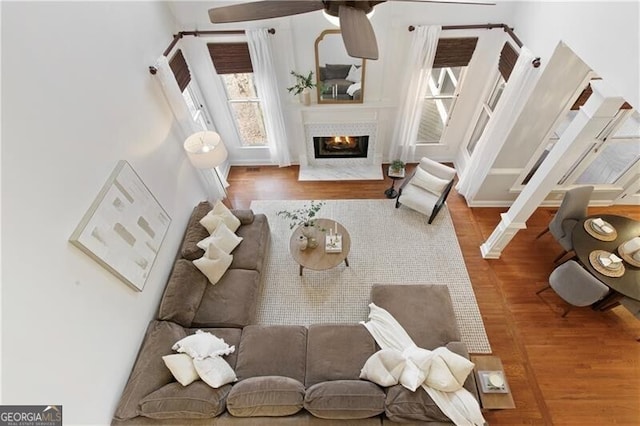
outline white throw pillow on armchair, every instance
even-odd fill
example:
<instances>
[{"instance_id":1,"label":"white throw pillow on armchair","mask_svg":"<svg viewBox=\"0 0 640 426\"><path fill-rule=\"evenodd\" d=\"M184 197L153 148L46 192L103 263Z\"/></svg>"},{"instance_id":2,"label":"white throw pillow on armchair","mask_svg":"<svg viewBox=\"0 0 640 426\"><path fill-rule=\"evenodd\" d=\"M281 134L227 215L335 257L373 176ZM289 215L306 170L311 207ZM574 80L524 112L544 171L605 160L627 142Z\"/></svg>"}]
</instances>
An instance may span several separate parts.
<instances>
[{"instance_id":1,"label":"white throw pillow on armchair","mask_svg":"<svg viewBox=\"0 0 640 426\"><path fill-rule=\"evenodd\" d=\"M448 185L449 181L439 178L433 175L419 167L417 167L414 175L410 182L412 184L428 191L439 197L443 192L447 185Z\"/></svg>"}]
</instances>

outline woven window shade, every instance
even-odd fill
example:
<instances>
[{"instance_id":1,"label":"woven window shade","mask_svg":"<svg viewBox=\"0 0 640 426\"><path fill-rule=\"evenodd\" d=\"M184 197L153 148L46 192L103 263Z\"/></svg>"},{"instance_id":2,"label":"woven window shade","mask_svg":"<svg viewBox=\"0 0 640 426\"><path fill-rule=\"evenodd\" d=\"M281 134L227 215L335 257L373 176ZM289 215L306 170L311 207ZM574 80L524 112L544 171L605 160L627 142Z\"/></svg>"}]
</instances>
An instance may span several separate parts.
<instances>
[{"instance_id":1,"label":"woven window shade","mask_svg":"<svg viewBox=\"0 0 640 426\"><path fill-rule=\"evenodd\" d=\"M584 105L590 96L593 92L592 87L591 89L590 83L583 91L579 96L571 108L571 110L578 110L580 107Z\"/></svg>"},{"instance_id":2,"label":"woven window shade","mask_svg":"<svg viewBox=\"0 0 640 426\"><path fill-rule=\"evenodd\" d=\"M251 60L247 43L213 43L207 44L209 52L215 68L218 74L249 73L253 72Z\"/></svg>"},{"instance_id":3,"label":"woven window shade","mask_svg":"<svg viewBox=\"0 0 640 426\"><path fill-rule=\"evenodd\" d=\"M184 91L190 82L191 78L188 66L181 51L182 50L178 50L174 56L169 60L169 65L176 79L181 92Z\"/></svg>"},{"instance_id":4,"label":"woven window shade","mask_svg":"<svg viewBox=\"0 0 640 426\"><path fill-rule=\"evenodd\" d=\"M506 42L505 43L501 52L498 66L499 70L505 81L508 81L509 77L513 70L517 61L519 55L510 43Z\"/></svg>"},{"instance_id":5,"label":"woven window shade","mask_svg":"<svg viewBox=\"0 0 640 426\"><path fill-rule=\"evenodd\" d=\"M478 38L443 38L439 39L434 61L434 68L467 66L472 56L477 44Z\"/></svg>"}]
</instances>

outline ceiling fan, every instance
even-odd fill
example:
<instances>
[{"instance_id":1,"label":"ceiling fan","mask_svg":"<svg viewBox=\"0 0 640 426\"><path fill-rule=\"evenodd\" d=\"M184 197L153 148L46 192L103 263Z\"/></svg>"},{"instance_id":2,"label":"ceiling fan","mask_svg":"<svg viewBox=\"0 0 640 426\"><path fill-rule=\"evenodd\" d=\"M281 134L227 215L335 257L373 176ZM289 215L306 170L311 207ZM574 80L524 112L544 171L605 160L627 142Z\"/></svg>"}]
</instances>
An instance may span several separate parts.
<instances>
[{"instance_id":1,"label":"ceiling fan","mask_svg":"<svg viewBox=\"0 0 640 426\"><path fill-rule=\"evenodd\" d=\"M209 9L209 16L212 23L228 23L266 19L281 17L323 10L330 15L339 18L342 36L348 54L352 57L378 60L378 49L375 34L367 16L377 4L383 3L387 0L372 1L360 0L356 1L336 0L269 0L237 4ZM495 5L495 3L489 2L454 0L395 0L404 1L482 5Z\"/></svg>"}]
</instances>

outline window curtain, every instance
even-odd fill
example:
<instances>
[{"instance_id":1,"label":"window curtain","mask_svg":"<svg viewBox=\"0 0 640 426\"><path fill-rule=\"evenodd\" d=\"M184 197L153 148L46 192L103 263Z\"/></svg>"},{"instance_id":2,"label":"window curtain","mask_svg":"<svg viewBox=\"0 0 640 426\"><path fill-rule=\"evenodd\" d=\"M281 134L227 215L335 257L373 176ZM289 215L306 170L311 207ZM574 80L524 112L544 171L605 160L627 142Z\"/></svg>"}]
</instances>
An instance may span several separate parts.
<instances>
[{"instance_id":1,"label":"window curtain","mask_svg":"<svg viewBox=\"0 0 640 426\"><path fill-rule=\"evenodd\" d=\"M532 65L534 55L528 48L522 47L514 68L506 85L503 93L484 131L478 141L475 149L464 172L461 177L456 188L468 201L473 200L492 167L510 132L516 119L520 113L533 88L537 74L536 69Z\"/></svg>"},{"instance_id":2,"label":"window curtain","mask_svg":"<svg viewBox=\"0 0 640 426\"><path fill-rule=\"evenodd\" d=\"M162 90L177 122L179 130L178 135L183 143L190 135L203 130L192 118L181 92L178 83L166 57L162 56L156 61L155 68L158 70L155 76L161 84ZM223 180L217 171L202 169L197 169L200 177L209 195L209 201L213 201L223 199L226 195L222 181L226 186L226 181ZM214 176L217 172L218 176Z\"/></svg>"},{"instance_id":3,"label":"window curtain","mask_svg":"<svg viewBox=\"0 0 640 426\"><path fill-rule=\"evenodd\" d=\"M404 101L398 111L390 153L390 159L399 159L405 162L410 162L414 161L417 136L424 101L441 31L441 26L420 26L412 33L412 38L408 54L408 58L405 68L406 72L403 79L406 83L401 93L404 97Z\"/></svg>"},{"instance_id":4,"label":"window curtain","mask_svg":"<svg viewBox=\"0 0 640 426\"><path fill-rule=\"evenodd\" d=\"M246 33L254 74L254 78L261 102L264 115L265 128L272 161L282 167L291 165L288 143L282 111L283 111L278 90L278 85L272 51L271 41L266 29L247 29Z\"/></svg>"}]
</instances>

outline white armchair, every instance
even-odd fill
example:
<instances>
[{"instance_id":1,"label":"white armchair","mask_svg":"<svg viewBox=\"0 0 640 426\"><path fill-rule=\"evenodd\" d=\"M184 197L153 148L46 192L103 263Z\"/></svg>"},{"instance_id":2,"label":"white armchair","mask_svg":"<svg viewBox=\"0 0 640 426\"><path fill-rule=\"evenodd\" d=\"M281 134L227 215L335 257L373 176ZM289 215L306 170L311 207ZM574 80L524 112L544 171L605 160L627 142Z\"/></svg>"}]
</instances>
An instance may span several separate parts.
<instances>
[{"instance_id":1,"label":"white armchair","mask_svg":"<svg viewBox=\"0 0 640 426\"><path fill-rule=\"evenodd\" d=\"M425 157L423 157L411 176L405 180L399 189L399 194L396 201L396 209L403 205L422 213L429 217L428 223L431 224L439 211L444 204L453 184L456 171L452 168L439 163Z\"/></svg>"}]
</instances>

